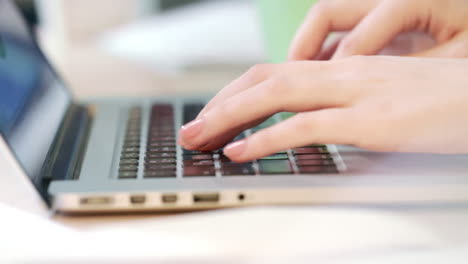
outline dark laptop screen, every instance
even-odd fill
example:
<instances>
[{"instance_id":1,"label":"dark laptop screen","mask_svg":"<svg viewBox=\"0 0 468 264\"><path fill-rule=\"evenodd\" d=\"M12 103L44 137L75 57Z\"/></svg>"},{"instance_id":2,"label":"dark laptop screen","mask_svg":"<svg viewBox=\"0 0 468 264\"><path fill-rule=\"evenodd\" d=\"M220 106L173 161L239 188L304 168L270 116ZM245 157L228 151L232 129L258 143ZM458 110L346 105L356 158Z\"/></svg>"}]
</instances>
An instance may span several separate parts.
<instances>
[{"instance_id":1,"label":"dark laptop screen","mask_svg":"<svg viewBox=\"0 0 468 264\"><path fill-rule=\"evenodd\" d=\"M34 42L24 21L11 0L0 0L0 132L14 153L28 175L34 180L38 177L47 154L71 99L67 91L51 69L47 61L39 50Z\"/></svg>"}]
</instances>

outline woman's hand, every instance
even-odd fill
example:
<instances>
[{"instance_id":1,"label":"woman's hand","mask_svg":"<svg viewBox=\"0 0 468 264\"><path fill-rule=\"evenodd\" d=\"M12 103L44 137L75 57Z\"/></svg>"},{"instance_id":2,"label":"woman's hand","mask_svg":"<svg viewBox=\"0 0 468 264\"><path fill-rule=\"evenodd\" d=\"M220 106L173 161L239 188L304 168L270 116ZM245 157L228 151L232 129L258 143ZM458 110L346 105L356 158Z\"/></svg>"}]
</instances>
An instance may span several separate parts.
<instances>
[{"instance_id":1,"label":"woman's hand","mask_svg":"<svg viewBox=\"0 0 468 264\"><path fill-rule=\"evenodd\" d=\"M241 131L258 123L275 113L284 111L300 113L269 128L260 131L243 140L228 145L225 149L225 154L235 161L247 161L271 154L285 149L315 143L348 144L376 151L426 152L451 153L468 152L468 60L440 59L429 59L379 56L375 57L354 56L345 59L322 62L307 61L273 65L260 65L253 68L219 93L200 116L197 120L181 128L180 142L185 148L208 150L217 149L231 140Z\"/></svg>"},{"instance_id":2,"label":"woman's hand","mask_svg":"<svg viewBox=\"0 0 468 264\"><path fill-rule=\"evenodd\" d=\"M468 57L468 0L322 0L313 7L292 44L289 56L290 60L327 59L332 58L336 59L354 55L372 55L377 54L386 47L402 33L409 32L423 32L431 36L436 42L435 46L414 42L410 43L416 47L416 53L402 55L433 57ZM329 33L336 31L349 31L351 32L325 49L324 42Z\"/></svg>"}]
</instances>

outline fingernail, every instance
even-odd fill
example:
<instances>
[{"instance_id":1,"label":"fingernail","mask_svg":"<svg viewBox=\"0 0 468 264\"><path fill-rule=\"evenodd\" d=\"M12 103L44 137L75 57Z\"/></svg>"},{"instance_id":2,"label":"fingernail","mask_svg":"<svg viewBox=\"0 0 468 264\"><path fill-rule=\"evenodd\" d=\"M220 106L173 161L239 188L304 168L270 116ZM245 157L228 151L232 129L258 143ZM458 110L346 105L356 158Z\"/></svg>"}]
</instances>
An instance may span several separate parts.
<instances>
[{"instance_id":1,"label":"fingernail","mask_svg":"<svg viewBox=\"0 0 468 264\"><path fill-rule=\"evenodd\" d=\"M224 148L224 153L228 156L238 156L242 154L245 150L246 148L246 144L245 140L241 140L230 144Z\"/></svg>"},{"instance_id":2,"label":"fingernail","mask_svg":"<svg viewBox=\"0 0 468 264\"><path fill-rule=\"evenodd\" d=\"M195 120L181 127L181 133L182 137L183 137L181 141L194 138L198 135L199 135L202 130L203 126L203 119L197 119L199 120Z\"/></svg>"}]
</instances>

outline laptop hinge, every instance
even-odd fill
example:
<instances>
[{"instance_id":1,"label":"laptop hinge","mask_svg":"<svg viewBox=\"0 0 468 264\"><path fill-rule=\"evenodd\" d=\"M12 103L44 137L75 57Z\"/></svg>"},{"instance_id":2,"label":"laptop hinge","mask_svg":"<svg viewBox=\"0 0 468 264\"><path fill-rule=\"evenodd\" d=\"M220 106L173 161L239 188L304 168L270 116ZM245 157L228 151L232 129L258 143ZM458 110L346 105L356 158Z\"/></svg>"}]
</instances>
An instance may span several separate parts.
<instances>
[{"instance_id":1,"label":"laptop hinge","mask_svg":"<svg viewBox=\"0 0 468 264\"><path fill-rule=\"evenodd\" d=\"M54 180L72 180L78 178L87 144L90 126L92 119L87 106L73 104L69 108L67 112L51 148L48 154L42 170L42 184L47 184Z\"/></svg>"}]
</instances>

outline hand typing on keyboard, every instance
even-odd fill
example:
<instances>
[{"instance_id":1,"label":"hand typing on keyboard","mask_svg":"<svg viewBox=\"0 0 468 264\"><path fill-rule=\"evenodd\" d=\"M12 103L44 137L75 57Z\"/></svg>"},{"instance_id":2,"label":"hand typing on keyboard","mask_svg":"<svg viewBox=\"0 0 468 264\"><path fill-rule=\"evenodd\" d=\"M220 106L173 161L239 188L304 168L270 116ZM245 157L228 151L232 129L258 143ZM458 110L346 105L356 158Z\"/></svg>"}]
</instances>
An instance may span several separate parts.
<instances>
[{"instance_id":1,"label":"hand typing on keyboard","mask_svg":"<svg viewBox=\"0 0 468 264\"><path fill-rule=\"evenodd\" d=\"M387 151L451 153L468 152L468 89L467 60L425 59L380 56L382 57L355 57L325 62L293 62L282 64L257 66L223 89L207 106L197 119L182 127L180 132L179 143L187 149L195 150L212 150L222 147L243 130L255 126L275 113L285 111L299 113L294 116L250 135L230 144L224 148L224 154L234 161L243 162L269 155L282 150L317 143L340 144L349 144L376 151Z\"/></svg>"},{"instance_id":2,"label":"hand typing on keyboard","mask_svg":"<svg viewBox=\"0 0 468 264\"><path fill-rule=\"evenodd\" d=\"M359 2L344 0L321 1L314 6L293 43L289 58L296 61L282 64L256 66L226 87L201 111L196 120L182 127L178 143L189 149L214 150L228 144L224 149L224 154L235 161L246 161L269 155L285 149L316 143L349 144L377 151L388 151L453 153L468 152L468 74L468 60L407 58L399 57L347 57L353 55L373 55L389 45L400 33L424 31L437 41L435 47L423 50L411 51L412 56L455 57L468 57L468 27L468 2L464 0L420 0L416 1L398 0L364 0ZM273 114L284 111L297 112L295 116L230 143L240 132L260 124ZM327 34L335 31L350 30L349 34L329 47L323 47ZM331 58L336 60L322 62L301 60Z\"/></svg>"}]
</instances>

